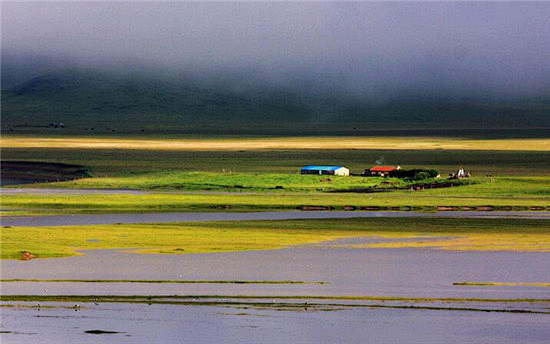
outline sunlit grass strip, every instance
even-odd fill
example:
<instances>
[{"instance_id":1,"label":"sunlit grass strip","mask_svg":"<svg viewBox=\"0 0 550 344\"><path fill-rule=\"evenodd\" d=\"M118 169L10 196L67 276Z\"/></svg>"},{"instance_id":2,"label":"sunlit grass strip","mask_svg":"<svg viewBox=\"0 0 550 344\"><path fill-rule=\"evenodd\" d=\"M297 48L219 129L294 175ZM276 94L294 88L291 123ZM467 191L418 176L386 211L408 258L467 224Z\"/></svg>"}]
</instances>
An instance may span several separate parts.
<instances>
[{"instance_id":1,"label":"sunlit grass strip","mask_svg":"<svg viewBox=\"0 0 550 344\"><path fill-rule=\"evenodd\" d=\"M325 284L328 282L320 281L295 281L291 280L283 281L259 280L142 280L120 279L0 279L0 283L13 282L37 282L60 283L68 282L71 283L144 283L161 284L166 283L170 284L174 283L187 284Z\"/></svg>"},{"instance_id":2,"label":"sunlit grass strip","mask_svg":"<svg viewBox=\"0 0 550 344\"><path fill-rule=\"evenodd\" d=\"M458 286L519 286L540 287L550 287L550 283L532 283L512 282L454 282L453 285Z\"/></svg>"},{"instance_id":3,"label":"sunlit grass strip","mask_svg":"<svg viewBox=\"0 0 550 344\"><path fill-rule=\"evenodd\" d=\"M105 149L146 150L199 151L269 150L306 149L318 150L323 149L335 150L340 149L396 149L419 150L500 150L546 151L550 150L550 139L539 138L535 139L497 139L483 140L456 138L413 137L281 137L259 138L217 138L195 139L135 139L88 137L81 138L77 137L54 138L14 136L10 135L2 138L1 148L74 148L100 150Z\"/></svg>"}]
</instances>

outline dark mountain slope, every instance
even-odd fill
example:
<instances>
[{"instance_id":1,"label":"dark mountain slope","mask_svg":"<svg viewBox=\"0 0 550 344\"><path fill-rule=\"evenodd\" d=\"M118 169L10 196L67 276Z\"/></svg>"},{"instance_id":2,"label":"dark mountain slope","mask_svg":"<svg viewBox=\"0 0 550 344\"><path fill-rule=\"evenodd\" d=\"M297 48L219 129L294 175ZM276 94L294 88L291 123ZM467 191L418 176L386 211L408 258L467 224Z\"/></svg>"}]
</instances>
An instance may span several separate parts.
<instances>
[{"instance_id":1,"label":"dark mountain slope","mask_svg":"<svg viewBox=\"0 0 550 344\"><path fill-rule=\"evenodd\" d=\"M70 70L35 77L19 85L2 91L2 130L25 131L47 131L63 122L65 132L80 132L93 131L97 133L117 131L122 132L189 133L260 134L349 134L381 129L403 130L412 129L501 129L550 128L550 102L545 100L504 102L459 101L439 98L423 99L411 97L373 104L358 99L310 92L306 90L285 90L259 84L253 87L232 87L231 83L218 83L189 77L173 78L150 77L131 75L115 75L103 72Z\"/></svg>"}]
</instances>

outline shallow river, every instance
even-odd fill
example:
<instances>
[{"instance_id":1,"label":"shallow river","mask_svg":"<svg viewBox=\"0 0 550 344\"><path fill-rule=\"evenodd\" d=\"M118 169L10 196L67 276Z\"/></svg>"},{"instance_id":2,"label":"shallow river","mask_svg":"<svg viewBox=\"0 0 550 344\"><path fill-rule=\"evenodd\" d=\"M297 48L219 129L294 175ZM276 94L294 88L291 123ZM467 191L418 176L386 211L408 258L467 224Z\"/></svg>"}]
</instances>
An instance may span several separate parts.
<instances>
[{"instance_id":1,"label":"shallow river","mask_svg":"<svg viewBox=\"0 0 550 344\"><path fill-rule=\"evenodd\" d=\"M324 281L328 284L279 285L253 284L181 284L10 282L2 283L2 294L73 295L267 295L276 299L276 295L377 296L484 298L527 298L550 299L550 287L475 287L453 286L452 282L469 281L547 282L550 275L550 255L545 253L463 252L410 249L341 249L327 243L321 246L310 245L280 250L186 255L142 255L110 250L87 251L85 256L25 261L1 261L2 278L73 279L160 279L183 280L283 280ZM0 339L5 343L55 343L66 342L89 343L188 343L365 343L546 343L550 335L550 314L525 313L493 313L461 310L405 309L326 306L280 307L258 306L239 299L240 305L189 305L82 303L77 310L69 303L18 303L24 306L3 308ZM477 307L469 303L443 303L438 306L466 308ZM515 309L517 305L499 302L489 306L498 309ZM88 334L89 330L115 331L109 334ZM538 308L547 311L549 306L547 301ZM386 308L388 303L377 303Z\"/></svg>"},{"instance_id":2,"label":"shallow river","mask_svg":"<svg viewBox=\"0 0 550 344\"><path fill-rule=\"evenodd\" d=\"M334 244L377 242L375 236L313 245L298 246L280 250L201 254L169 255L137 254L115 250L93 250L76 257L24 261L6 260L0 261L2 279L105 279L322 281L326 284L225 284L25 282L2 282L1 295L239 295L276 297L281 296L390 296L438 298L529 299L550 299L550 288L522 286L478 287L455 286L454 281L535 283L550 282L550 253L448 251L428 249L361 249L343 248ZM74 309L72 304L43 302L40 308L36 303L8 302L9 307L1 307L0 339L1 343L175 343L447 343L547 343L550 336L550 314L533 313L483 312L463 309L473 307L470 303L454 303L455 310L353 307L342 306L278 308L250 304L236 305L198 305L85 303ZM332 211L328 212L282 212L236 213L229 212L201 213L113 214L60 216L2 217L2 226L29 226L198 221L369 217L439 217L487 218L491 217L550 218L550 212L441 212L437 213ZM499 301L490 307L513 309L517 305ZM544 301L535 310L549 311L548 301ZM89 330L114 331L107 334L90 334ZM443 302L440 306L446 307L451 304Z\"/></svg>"}]
</instances>

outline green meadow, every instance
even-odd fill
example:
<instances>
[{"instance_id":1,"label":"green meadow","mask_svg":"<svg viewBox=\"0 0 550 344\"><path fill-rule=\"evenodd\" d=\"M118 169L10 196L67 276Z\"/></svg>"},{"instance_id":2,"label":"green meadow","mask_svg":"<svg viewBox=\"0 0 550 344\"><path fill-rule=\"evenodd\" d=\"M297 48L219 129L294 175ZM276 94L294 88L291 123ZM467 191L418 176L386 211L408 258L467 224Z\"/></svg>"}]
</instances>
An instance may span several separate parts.
<instances>
[{"instance_id":1,"label":"green meadow","mask_svg":"<svg viewBox=\"0 0 550 344\"><path fill-rule=\"evenodd\" d=\"M267 191L301 191L322 192L355 189L401 188L420 183L446 183L446 179L430 179L418 181L393 178L350 176L309 175L274 173L247 173L217 172L192 172L171 171L156 173L147 173L129 176L94 178L86 178L75 181L63 182L52 184L53 187L72 188L97 188L106 189L110 188L142 190L216 191L252 191L256 192ZM473 179L463 183L477 183ZM464 181L454 181L458 186Z\"/></svg>"}]
</instances>

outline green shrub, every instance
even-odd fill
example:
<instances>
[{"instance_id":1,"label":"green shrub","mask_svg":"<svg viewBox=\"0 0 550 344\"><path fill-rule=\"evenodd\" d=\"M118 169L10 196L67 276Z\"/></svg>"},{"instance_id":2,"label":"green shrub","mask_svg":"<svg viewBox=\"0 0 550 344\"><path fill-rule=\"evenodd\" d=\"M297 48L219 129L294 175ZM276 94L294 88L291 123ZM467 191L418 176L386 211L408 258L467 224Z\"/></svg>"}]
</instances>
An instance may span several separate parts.
<instances>
[{"instance_id":1,"label":"green shrub","mask_svg":"<svg viewBox=\"0 0 550 344\"><path fill-rule=\"evenodd\" d=\"M409 170L401 169L390 172L390 177L394 177L399 178L410 180L424 180L432 178L436 178L439 174L438 170L430 169L411 169Z\"/></svg>"}]
</instances>

